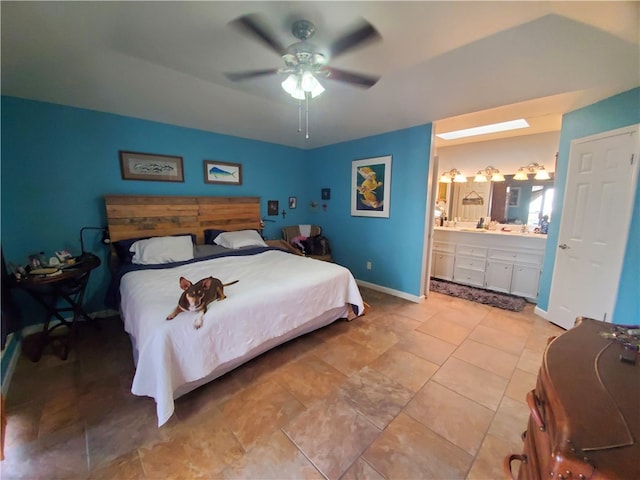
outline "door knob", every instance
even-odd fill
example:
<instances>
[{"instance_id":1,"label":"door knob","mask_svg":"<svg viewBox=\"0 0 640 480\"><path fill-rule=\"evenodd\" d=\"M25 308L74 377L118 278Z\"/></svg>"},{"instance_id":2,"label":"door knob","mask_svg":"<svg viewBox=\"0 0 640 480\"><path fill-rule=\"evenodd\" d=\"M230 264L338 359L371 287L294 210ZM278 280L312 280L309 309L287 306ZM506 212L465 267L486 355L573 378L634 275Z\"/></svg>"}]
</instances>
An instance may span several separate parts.
<instances>
[{"instance_id":1,"label":"door knob","mask_svg":"<svg viewBox=\"0 0 640 480\"><path fill-rule=\"evenodd\" d=\"M570 247L564 243L563 243L558 246L558 248L565 250L563 249L569 249Z\"/></svg>"}]
</instances>

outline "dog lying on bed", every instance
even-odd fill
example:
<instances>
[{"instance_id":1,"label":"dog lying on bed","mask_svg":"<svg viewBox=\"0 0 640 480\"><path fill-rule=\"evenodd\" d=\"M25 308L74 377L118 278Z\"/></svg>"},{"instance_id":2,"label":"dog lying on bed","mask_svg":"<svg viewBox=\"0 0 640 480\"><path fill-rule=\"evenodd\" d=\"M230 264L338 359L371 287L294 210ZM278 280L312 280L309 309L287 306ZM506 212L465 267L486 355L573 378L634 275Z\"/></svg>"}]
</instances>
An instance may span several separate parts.
<instances>
[{"instance_id":1,"label":"dog lying on bed","mask_svg":"<svg viewBox=\"0 0 640 480\"><path fill-rule=\"evenodd\" d=\"M184 277L180 277L180 287L183 291L179 299L177 307L165 318L170 321L183 311L186 312L199 312L194 323L194 327L198 329L202 326L204 314L206 313L208 304L216 300L222 300L226 298L223 287L235 284L238 280L225 284L218 279L213 277L209 277L202 279L194 284Z\"/></svg>"}]
</instances>

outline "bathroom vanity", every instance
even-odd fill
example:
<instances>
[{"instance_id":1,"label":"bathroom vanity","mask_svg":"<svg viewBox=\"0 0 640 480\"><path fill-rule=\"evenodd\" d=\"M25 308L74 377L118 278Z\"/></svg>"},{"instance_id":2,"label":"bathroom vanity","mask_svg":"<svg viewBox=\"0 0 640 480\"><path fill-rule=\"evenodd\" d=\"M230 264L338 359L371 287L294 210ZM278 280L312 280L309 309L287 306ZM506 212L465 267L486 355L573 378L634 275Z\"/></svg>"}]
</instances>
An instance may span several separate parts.
<instances>
[{"instance_id":1,"label":"bathroom vanity","mask_svg":"<svg viewBox=\"0 0 640 480\"><path fill-rule=\"evenodd\" d=\"M539 282L547 236L533 233L508 232L469 228L435 227L432 252L431 276L437 278L523 297L534 304L537 300Z\"/></svg>"}]
</instances>

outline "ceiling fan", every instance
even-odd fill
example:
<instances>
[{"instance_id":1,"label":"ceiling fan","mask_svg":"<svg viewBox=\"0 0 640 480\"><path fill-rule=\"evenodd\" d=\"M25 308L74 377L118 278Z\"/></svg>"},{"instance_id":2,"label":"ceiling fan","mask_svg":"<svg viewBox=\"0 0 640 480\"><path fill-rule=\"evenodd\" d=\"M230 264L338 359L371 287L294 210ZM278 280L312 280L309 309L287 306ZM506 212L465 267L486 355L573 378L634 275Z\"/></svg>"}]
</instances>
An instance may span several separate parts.
<instances>
[{"instance_id":1,"label":"ceiling fan","mask_svg":"<svg viewBox=\"0 0 640 480\"><path fill-rule=\"evenodd\" d=\"M317 79L322 77L350 84L363 88L369 88L376 84L380 77L352 72L328 66L328 58L318 47L308 40L315 34L315 27L312 22L302 19L294 21L292 25L292 33L298 41L286 47L271 34L264 21L256 14L248 14L240 17L232 22L234 26L249 34L282 57L285 66L277 68L226 73L225 76L232 81L241 81L274 74L288 75L282 83L282 88L290 95L299 101L298 132L301 132L302 100L306 102L306 138L308 138L308 100L320 95L325 89ZM331 59L372 41L378 40L382 37L371 24L363 20L360 23L329 45L327 51Z\"/></svg>"},{"instance_id":2,"label":"ceiling fan","mask_svg":"<svg viewBox=\"0 0 640 480\"><path fill-rule=\"evenodd\" d=\"M292 25L292 33L299 41L285 47L271 34L265 24L257 14L250 14L237 18L232 24L253 36L282 57L286 66L278 68L230 73L225 73L226 77L233 81L240 81L272 74L292 74L308 72L314 75L352 84L361 87L370 88L379 80L378 76L360 74L327 66L328 59L309 39L315 34L315 27L313 23L303 19L294 21ZM333 42L328 48L329 55L332 59L357 47L381 38L376 29L363 19L357 26Z\"/></svg>"}]
</instances>

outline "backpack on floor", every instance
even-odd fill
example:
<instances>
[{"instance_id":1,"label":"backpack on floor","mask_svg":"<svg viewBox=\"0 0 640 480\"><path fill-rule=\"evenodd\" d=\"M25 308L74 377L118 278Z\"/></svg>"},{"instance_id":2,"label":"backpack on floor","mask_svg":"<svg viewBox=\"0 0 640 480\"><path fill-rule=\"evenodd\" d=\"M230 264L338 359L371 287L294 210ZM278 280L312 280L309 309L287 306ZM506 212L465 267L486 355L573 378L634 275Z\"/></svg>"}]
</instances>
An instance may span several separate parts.
<instances>
[{"instance_id":1,"label":"backpack on floor","mask_svg":"<svg viewBox=\"0 0 640 480\"><path fill-rule=\"evenodd\" d=\"M321 235L316 235L307 238L304 242L305 249L305 253L309 255L329 255L331 251L328 239Z\"/></svg>"}]
</instances>

